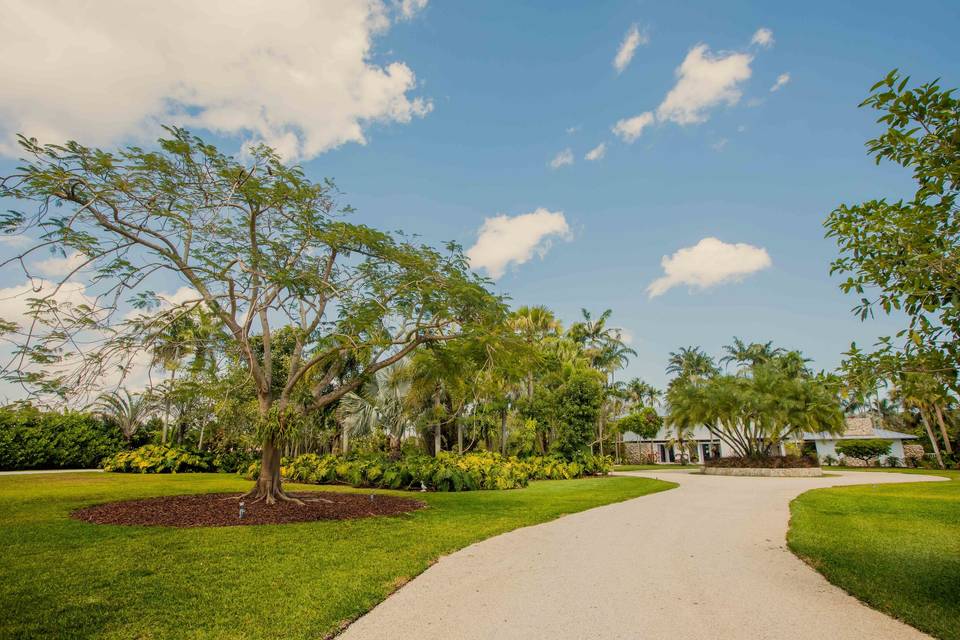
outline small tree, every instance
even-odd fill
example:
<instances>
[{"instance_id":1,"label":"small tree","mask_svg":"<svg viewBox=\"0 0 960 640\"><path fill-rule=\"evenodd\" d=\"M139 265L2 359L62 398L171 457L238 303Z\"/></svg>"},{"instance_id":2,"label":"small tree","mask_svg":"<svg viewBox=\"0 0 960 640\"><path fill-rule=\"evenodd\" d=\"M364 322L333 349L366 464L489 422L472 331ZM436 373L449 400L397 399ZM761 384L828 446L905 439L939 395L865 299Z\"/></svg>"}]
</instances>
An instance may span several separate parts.
<instances>
[{"instance_id":1,"label":"small tree","mask_svg":"<svg viewBox=\"0 0 960 640\"><path fill-rule=\"evenodd\" d=\"M621 434L629 432L633 433L644 439L654 438L663 425L663 418L651 407L641 407L634 410L626 416L617 420L614 426Z\"/></svg>"},{"instance_id":2,"label":"small tree","mask_svg":"<svg viewBox=\"0 0 960 640\"><path fill-rule=\"evenodd\" d=\"M889 454L892 442L890 440L876 439L859 439L855 440L842 440L837 443L836 449L840 454L860 460L866 465L869 465L871 461L885 455Z\"/></svg>"}]
</instances>

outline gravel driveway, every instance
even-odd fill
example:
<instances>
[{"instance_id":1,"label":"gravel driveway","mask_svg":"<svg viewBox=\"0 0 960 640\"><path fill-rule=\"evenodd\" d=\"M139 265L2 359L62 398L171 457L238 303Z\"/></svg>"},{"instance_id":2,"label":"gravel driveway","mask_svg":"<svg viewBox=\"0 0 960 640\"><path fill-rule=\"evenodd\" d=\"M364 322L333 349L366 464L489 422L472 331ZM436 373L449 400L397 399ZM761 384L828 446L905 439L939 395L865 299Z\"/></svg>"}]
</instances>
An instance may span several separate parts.
<instances>
[{"instance_id":1,"label":"gravel driveway","mask_svg":"<svg viewBox=\"0 0 960 640\"><path fill-rule=\"evenodd\" d=\"M847 472L824 478L751 478L708 476L670 471L627 473L679 482L675 489L571 515L551 522L510 532L467 547L442 559L352 625L339 637L350 640L397 639L530 639L643 638L681 640L690 638L729 639L912 639L929 637L858 602L797 559L785 546L790 500L808 489L838 485L934 481L942 478L900 474Z\"/></svg>"}]
</instances>

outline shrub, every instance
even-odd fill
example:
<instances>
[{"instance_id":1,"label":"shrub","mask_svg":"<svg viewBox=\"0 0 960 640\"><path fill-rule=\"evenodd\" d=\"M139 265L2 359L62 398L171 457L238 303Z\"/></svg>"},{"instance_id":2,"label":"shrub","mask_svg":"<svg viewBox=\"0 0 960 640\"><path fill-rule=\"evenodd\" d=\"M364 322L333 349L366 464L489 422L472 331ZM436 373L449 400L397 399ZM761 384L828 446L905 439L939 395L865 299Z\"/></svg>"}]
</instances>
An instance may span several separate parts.
<instances>
[{"instance_id":1,"label":"shrub","mask_svg":"<svg viewBox=\"0 0 960 640\"><path fill-rule=\"evenodd\" d=\"M876 439L858 439L856 440L842 440L837 443L836 449L840 454L860 460L867 466L872 459L889 454L892 442L890 440Z\"/></svg>"},{"instance_id":2,"label":"shrub","mask_svg":"<svg viewBox=\"0 0 960 640\"><path fill-rule=\"evenodd\" d=\"M886 459L886 465L890 467L900 467L902 462L901 459L895 456L889 455Z\"/></svg>"},{"instance_id":3,"label":"shrub","mask_svg":"<svg viewBox=\"0 0 960 640\"><path fill-rule=\"evenodd\" d=\"M803 456L759 456L731 457L718 458L708 461L705 466L718 467L755 468L804 468L819 467L819 462L814 458Z\"/></svg>"},{"instance_id":4,"label":"shrub","mask_svg":"<svg viewBox=\"0 0 960 640\"><path fill-rule=\"evenodd\" d=\"M828 466L832 466L837 465L839 461L836 457L831 454L827 454L822 458L822 462Z\"/></svg>"},{"instance_id":5,"label":"shrub","mask_svg":"<svg viewBox=\"0 0 960 640\"><path fill-rule=\"evenodd\" d=\"M441 451L436 457L417 455L391 460L383 456L361 456L349 458L333 455L306 454L282 462L282 475L290 481L320 484L348 484L355 487L372 487L392 489L426 489L438 491L501 490L525 487L530 480L551 479L566 479L606 473L612 469L612 460L606 456L581 455L572 460L566 460L558 456L537 457L524 459L486 452L459 455ZM254 462L248 469L248 477L255 478L259 473L259 463Z\"/></svg>"},{"instance_id":6,"label":"shrub","mask_svg":"<svg viewBox=\"0 0 960 640\"><path fill-rule=\"evenodd\" d=\"M104 459L100 464L105 471L121 472L162 473L192 472L209 470L211 466L208 456L204 456L178 448L161 445L147 445L131 451L123 451Z\"/></svg>"},{"instance_id":7,"label":"shrub","mask_svg":"<svg viewBox=\"0 0 960 640\"><path fill-rule=\"evenodd\" d=\"M118 429L88 413L70 411L64 412L42 411L30 405L26 404L0 408L0 470L17 470L71 468L96 468L102 459L124 448L125 443Z\"/></svg>"}]
</instances>

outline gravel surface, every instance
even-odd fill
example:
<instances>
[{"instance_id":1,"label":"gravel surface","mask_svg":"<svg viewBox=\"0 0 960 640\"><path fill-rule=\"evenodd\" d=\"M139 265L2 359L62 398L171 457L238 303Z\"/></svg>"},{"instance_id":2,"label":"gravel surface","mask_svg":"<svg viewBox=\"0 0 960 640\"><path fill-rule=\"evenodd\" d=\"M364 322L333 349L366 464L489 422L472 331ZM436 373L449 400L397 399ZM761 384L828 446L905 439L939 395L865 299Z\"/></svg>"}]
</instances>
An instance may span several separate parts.
<instances>
[{"instance_id":1,"label":"gravel surface","mask_svg":"<svg viewBox=\"0 0 960 640\"><path fill-rule=\"evenodd\" d=\"M552 522L513 531L470 546L444 558L349 627L339 638L350 640L400 639L639 639L763 639L858 640L866 638L889 640L927 638L921 632L871 609L829 583L785 548L790 500L809 489L839 485L934 481L942 478L904 474L840 472L822 478L768 478L708 476L684 472L654 471L619 474L662 478L681 484L675 489L563 517Z\"/></svg>"},{"instance_id":2,"label":"gravel surface","mask_svg":"<svg viewBox=\"0 0 960 640\"><path fill-rule=\"evenodd\" d=\"M239 516L239 494L221 493L180 495L107 503L79 509L70 515L74 518L98 524L182 527L237 526L246 525L281 524L322 520L337 520L401 514L424 507L424 503L415 500L370 493L307 492L288 494L301 500L303 505L290 502L279 502L268 506L262 502L244 501L245 514L243 520Z\"/></svg>"}]
</instances>

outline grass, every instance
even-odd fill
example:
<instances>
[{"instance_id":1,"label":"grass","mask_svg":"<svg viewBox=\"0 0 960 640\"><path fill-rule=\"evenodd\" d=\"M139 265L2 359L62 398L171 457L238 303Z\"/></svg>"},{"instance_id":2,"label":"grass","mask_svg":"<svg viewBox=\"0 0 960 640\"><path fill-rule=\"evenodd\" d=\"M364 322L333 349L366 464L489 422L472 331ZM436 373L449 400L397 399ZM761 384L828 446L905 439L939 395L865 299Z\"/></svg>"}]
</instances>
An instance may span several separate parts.
<instances>
[{"instance_id":1,"label":"grass","mask_svg":"<svg viewBox=\"0 0 960 640\"><path fill-rule=\"evenodd\" d=\"M682 465L673 463L667 464L640 464L614 465L614 471L637 471L654 470L663 471L673 469L700 469L699 465L694 465L686 464Z\"/></svg>"},{"instance_id":2,"label":"grass","mask_svg":"<svg viewBox=\"0 0 960 640\"><path fill-rule=\"evenodd\" d=\"M936 637L946 640L960 640L960 527L960 472L952 471L875 469L870 471L926 474L948 477L951 482L850 486L809 491L791 503L792 520L788 538L790 548L819 571L831 582L868 604Z\"/></svg>"},{"instance_id":3,"label":"grass","mask_svg":"<svg viewBox=\"0 0 960 640\"><path fill-rule=\"evenodd\" d=\"M0 611L0 638L324 638L377 604L399 586L424 570L439 557L488 537L567 514L672 488L674 483L639 478L615 477L536 482L521 490L414 494L428 502L429 508L403 516L344 521L262 526L182 529L93 525L68 518L69 512L81 506L117 500L163 495L242 490L250 483L231 475L203 474L166 475L64 474L60 475L0 477ZM330 490L326 487L296 487L300 489Z\"/></svg>"}]
</instances>

